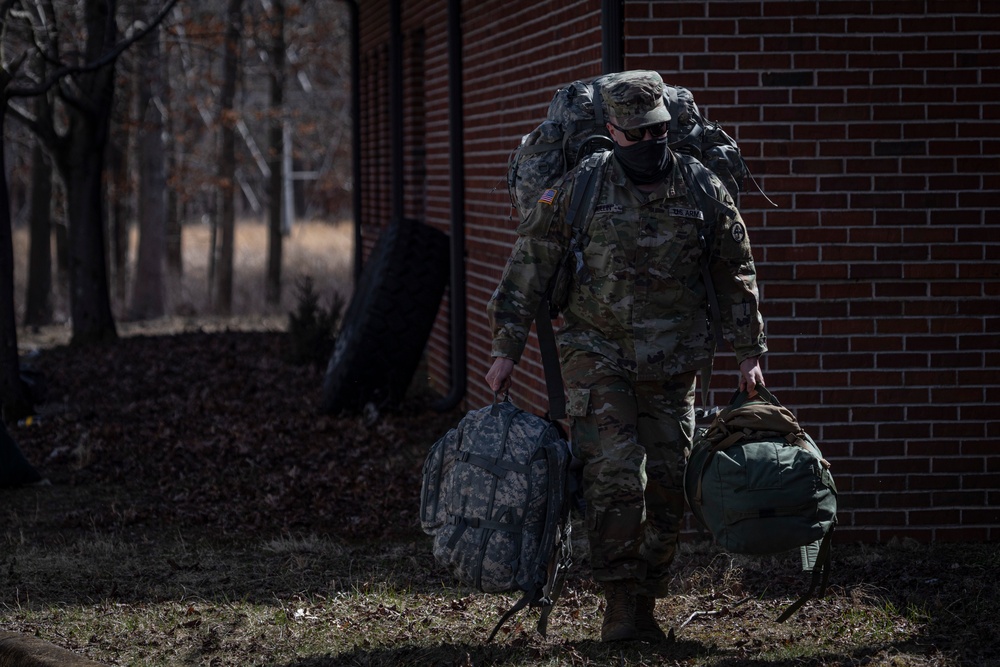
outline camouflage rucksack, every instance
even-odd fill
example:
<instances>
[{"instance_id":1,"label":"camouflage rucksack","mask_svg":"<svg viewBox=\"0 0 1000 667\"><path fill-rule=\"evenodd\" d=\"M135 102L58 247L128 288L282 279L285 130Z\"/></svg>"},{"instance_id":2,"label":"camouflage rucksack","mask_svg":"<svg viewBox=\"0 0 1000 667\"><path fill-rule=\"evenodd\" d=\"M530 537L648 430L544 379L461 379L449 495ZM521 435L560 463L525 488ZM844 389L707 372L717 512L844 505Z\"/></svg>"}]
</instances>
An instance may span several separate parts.
<instances>
[{"instance_id":1,"label":"camouflage rucksack","mask_svg":"<svg viewBox=\"0 0 1000 667\"><path fill-rule=\"evenodd\" d=\"M836 524L837 490L827 462L815 442L801 427L792 413L780 404L768 390L758 384L757 395L751 400L744 391L737 394L729 406L719 412L709 427L699 429L688 452L684 478L685 495L695 517L704 525L723 548L733 553L756 555L773 554L799 548L803 570L814 573L810 590L776 619L783 622L808 599L819 584L821 596L829 576L831 535Z\"/></svg>"},{"instance_id":2,"label":"camouflage rucksack","mask_svg":"<svg viewBox=\"0 0 1000 667\"><path fill-rule=\"evenodd\" d=\"M560 592L571 557L569 510L569 447L553 423L516 407L507 399L467 413L458 425L433 445L423 465L420 516L422 529L433 537L433 554L438 563L448 568L463 583L486 593L522 591L524 596L496 623L488 642L510 617L527 605L543 607L537 630L544 636L549 613Z\"/></svg>"},{"instance_id":3,"label":"camouflage rucksack","mask_svg":"<svg viewBox=\"0 0 1000 667\"><path fill-rule=\"evenodd\" d=\"M546 120L522 138L520 145L512 153L508 162L507 184L512 203L523 219L533 209L541 194L578 163L598 149L613 147L605 125L608 119L599 88L607 77L599 77L591 83L576 81L556 92L549 106ZM694 157L711 170L720 179L735 200L749 172L735 141L717 124L702 116L690 91L684 87L664 85L664 101L671 116L668 134L670 149Z\"/></svg>"},{"instance_id":4,"label":"camouflage rucksack","mask_svg":"<svg viewBox=\"0 0 1000 667\"><path fill-rule=\"evenodd\" d=\"M523 221L547 191L567 172L578 165L566 219L572 230L570 249L547 289L535 319L549 400L548 417L558 420L565 417L565 399L550 319L555 319L565 304L575 277L586 271L582 260L586 237L585 230L600 194L603 173L613 143L606 129L607 115L600 90L607 77L602 76L589 83L576 81L556 92L548 108L546 120L523 138L508 160L507 184L512 204ZM715 197L710 172L718 177L734 200L750 174L736 143L719 125L702 116L690 91L684 87L664 85L664 102L671 116L668 132L669 146L679 157L679 165L699 208L704 211L722 211L726 206ZM704 263L702 271L710 301L711 316L717 344L722 345L721 323L708 269ZM711 369L710 363L703 368L702 395L707 398ZM705 247L712 247L707 224L702 237Z\"/></svg>"}]
</instances>

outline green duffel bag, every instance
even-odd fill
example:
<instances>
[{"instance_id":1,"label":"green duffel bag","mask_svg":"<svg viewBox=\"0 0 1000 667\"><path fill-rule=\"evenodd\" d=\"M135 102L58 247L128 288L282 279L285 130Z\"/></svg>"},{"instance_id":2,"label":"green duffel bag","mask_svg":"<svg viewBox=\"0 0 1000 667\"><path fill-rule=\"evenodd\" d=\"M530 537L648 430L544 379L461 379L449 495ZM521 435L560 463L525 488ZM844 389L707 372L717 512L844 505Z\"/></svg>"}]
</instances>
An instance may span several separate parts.
<instances>
[{"instance_id":1,"label":"green duffel bag","mask_svg":"<svg viewBox=\"0 0 1000 667\"><path fill-rule=\"evenodd\" d=\"M719 412L709 427L698 430L688 453L684 479L685 496L694 515L709 531L722 548L732 553L755 555L775 554L800 549L803 569L814 573L810 591L777 619L784 621L811 596L818 584L824 590L829 577L830 541L836 521L837 491L827 462L815 442L799 425L794 415L765 388L758 386L756 395L751 399L745 391L737 393L728 407Z\"/></svg>"}]
</instances>

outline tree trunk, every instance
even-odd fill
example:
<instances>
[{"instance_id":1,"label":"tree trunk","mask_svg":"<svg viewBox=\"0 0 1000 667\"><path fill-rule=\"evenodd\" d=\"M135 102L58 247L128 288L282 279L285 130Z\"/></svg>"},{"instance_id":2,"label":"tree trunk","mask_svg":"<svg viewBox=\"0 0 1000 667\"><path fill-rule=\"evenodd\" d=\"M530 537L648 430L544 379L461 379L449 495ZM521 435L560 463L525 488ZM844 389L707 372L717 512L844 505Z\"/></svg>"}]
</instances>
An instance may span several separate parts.
<instances>
[{"instance_id":1,"label":"tree trunk","mask_svg":"<svg viewBox=\"0 0 1000 667\"><path fill-rule=\"evenodd\" d=\"M178 282L183 273L182 214L176 187L167 187L166 240L166 257L168 272ZM179 178L178 144L182 143L176 138L173 113L168 113L164 120L165 126L167 181ZM169 63L171 59L163 54L161 76L165 109L171 109L171 100L172 92Z\"/></svg>"},{"instance_id":2,"label":"tree trunk","mask_svg":"<svg viewBox=\"0 0 1000 667\"><path fill-rule=\"evenodd\" d=\"M117 334L111 308L105 244L102 177L114 92L114 63L75 77L82 94L76 105L66 105L69 127L67 148L55 153L67 190L70 300L70 312L72 323L72 345L82 345L116 339ZM116 38L113 16L116 6L115 0L86 0L85 13L87 28L87 60L93 63L100 58L108 44L113 44Z\"/></svg>"},{"instance_id":3,"label":"tree trunk","mask_svg":"<svg viewBox=\"0 0 1000 667\"><path fill-rule=\"evenodd\" d=\"M83 345L116 339L117 335L110 302L103 222L102 189L103 146L98 150L81 130L73 130L71 139L74 155L66 171L68 215L69 274L70 280L70 310L72 322L72 345Z\"/></svg>"},{"instance_id":4,"label":"tree trunk","mask_svg":"<svg viewBox=\"0 0 1000 667\"><path fill-rule=\"evenodd\" d=\"M52 323L52 265L51 242L52 235L51 214L52 184L51 167L40 141L36 140L32 150L32 179L30 226L30 241L28 275L23 325L35 327Z\"/></svg>"},{"instance_id":5,"label":"tree trunk","mask_svg":"<svg viewBox=\"0 0 1000 667\"><path fill-rule=\"evenodd\" d=\"M283 232L282 215L285 208L283 204L284 180L285 176L284 169L283 89L285 57L284 22L285 17L284 0L272 0L273 11L271 60L270 64L271 124L269 129L270 157L268 261L266 299L269 304L280 304Z\"/></svg>"},{"instance_id":6,"label":"tree trunk","mask_svg":"<svg viewBox=\"0 0 1000 667\"><path fill-rule=\"evenodd\" d=\"M133 180L129 163L130 147L133 142L131 120L121 128L115 141L110 143L105 151L106 183L108 191L104 199L109 205L107 230L109 235L110 271L110 281L112 288L113 300L118 303L126 303L128 279L129 223L131 207L131 198L134 192Z\"/></svg>"},{"instance_id":7,"label":"tree trunk","mask_svg":"<svg viewBox=\"0 0 1000 667\"><path fill-rule=\"evenodd\" d=\"M139 44L139 62L144 64L146 75L139 77L139 109L142 119L138 142L139 189L138 206L139 236L136 268L129 314L132 319L147 319L165 315L165 272L166 184L164 164L163 119L157 103L162 99L162 80L160 76L159 37L160 32L157 28Z\"/></svg>"},{"instance_id":8,"label":"tree trunk","mask_svg":"<svg viewBox=\"0 0 1000 667\"><path fill-rule=\"evenodd\" d=\"M218 259L216 263L215 310L218 315L229 315L232 311L233 283L233 265L235 242L235 116L233 109L239 61L239 43L243 0L229 0L226 15L226 29L224 47L223 81L220 96L220 111L221 141L218 172L220 200L219 213L219 237Z\"/></svg>"},{"instance_id":9,"label":"tree trunk","mask_svg":"<svg viewBox=\"0 0 1000 667\"><path fill-rule=\"evenodd\" d=\"M0 407L4 421L14 421L31 413L31 408L20 381L14 299L14 272L12 226L4 153L3 129L7 100L1 93L6 86L6 72L0 70Z\"/></svg>"}]
</instances>

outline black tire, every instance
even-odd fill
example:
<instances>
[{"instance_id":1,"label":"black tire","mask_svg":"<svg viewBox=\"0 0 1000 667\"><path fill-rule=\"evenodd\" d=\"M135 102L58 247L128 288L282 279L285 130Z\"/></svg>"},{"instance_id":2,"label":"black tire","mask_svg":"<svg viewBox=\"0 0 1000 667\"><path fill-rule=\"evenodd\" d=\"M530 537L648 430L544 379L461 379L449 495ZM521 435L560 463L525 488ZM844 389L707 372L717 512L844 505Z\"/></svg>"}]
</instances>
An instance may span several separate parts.
<instances>
[{"instance_id":1,"label":"black tire","mask_svg":"<svg viewBox=\"0 0 1000 667\"><path fill-rule=\"evenodd\" d=\"M42 480L41 476L24 457L20 449L7 430L5 424L0 420L0 488L5 488L37 483Z\"/></svg>"},{"instance_id":2,"label":"black tire","mask_svg":"<svg viewBox=\"0 0 1000 667\"><path fill-rule=\"evenodd\" d=\"M383 232L365 265L347 310L324 379L322 408L325 413L355 412L372 402L380 409L397 406L406 393L421 358L435 320L449 275L449 239L443 232L413 220L404 220L397 224L390 224Z\"/></svg>"}]
</instances>

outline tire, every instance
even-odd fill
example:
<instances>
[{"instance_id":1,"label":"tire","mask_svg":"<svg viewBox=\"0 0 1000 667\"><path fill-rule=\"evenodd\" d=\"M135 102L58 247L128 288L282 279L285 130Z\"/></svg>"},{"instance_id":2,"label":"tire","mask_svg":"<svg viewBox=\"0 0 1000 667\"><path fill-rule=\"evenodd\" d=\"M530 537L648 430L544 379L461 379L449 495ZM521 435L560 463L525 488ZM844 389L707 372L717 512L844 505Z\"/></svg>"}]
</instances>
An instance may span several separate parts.
<instances>
[{"instance_id":1,"label":"tire","mask_svg":"<svg viewBox=\"0 0 1000 667\"><path fill-rule=\"evenodd\" d=\"M20 449L7 430L5 425L0 419L0 488L5 488L37 483L43 480L41 476L24 457Z\"/></svg>"},{"instance_id":2,"label":"tire","mask_svg":"<svg viewBox=\"0 0 1000 667\"><path fill-rule=\"evenodd\" d=\"M404 220L397 224L391 224L384 230L364 267L348 308L324 377L322 409L325 413L358 412L371 402L379 409L398 406L409 387L431 332L449 276L449 239L443 232L413 220Z\"/></svg>"}]
</instances>

